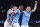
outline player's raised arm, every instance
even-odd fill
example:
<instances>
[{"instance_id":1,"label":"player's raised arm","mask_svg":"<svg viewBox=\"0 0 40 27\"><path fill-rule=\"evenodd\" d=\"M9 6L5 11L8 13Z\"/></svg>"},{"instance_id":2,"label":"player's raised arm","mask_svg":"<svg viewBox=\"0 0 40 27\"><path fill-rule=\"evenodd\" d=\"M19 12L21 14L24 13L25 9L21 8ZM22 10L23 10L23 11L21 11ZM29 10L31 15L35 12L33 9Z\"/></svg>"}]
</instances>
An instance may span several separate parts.
<instances>
[{"instance_id":1,"label":"player's raised arm","mask_svg":"<svg viewBox=\"0 0 40 27\"><path fill-rule=\"evenodd\" d=\"M34 12L37 8L37 1L35 1L35 5L33 10L31 11Z\"/></svg>"}]
</instances>

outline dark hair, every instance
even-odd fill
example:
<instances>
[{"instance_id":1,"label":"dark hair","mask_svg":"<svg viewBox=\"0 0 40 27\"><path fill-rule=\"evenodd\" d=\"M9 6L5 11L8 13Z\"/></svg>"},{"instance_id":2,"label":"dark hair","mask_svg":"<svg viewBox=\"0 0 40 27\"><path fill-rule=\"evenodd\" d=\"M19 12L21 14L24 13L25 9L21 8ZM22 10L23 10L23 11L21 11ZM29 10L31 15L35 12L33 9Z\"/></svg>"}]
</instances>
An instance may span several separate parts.
<instances>
[{"instance_id":1,"label":"dark hair","mask_svg":"<svg viewBox=\"0 0 40 27\"><path fill-rule=\"evenodd\" d=\"M25 8L25 11L27 7L31 7L32 6L28 6Z\"/></svg>"},{"instance_id":2,"label":"dark hair","mask_svg":"<svg viewBox=\"0 0 40 27\"><path fill-rule=\"evenodd\" d=\"M16 7L16 6L12 4L10 7L11 8Z\"/></svg>"},{"instance_id":3,"label":"dark hair","mask_svg":"<svg viewBox=\"0 0 40 27\"><path fill-rule=\"evenodd\" d=\"M18 6L22 6L24 5L20 5Z\"/></svg>"},{"instance_id":4,"label":"dark hair","mask_svg":"<svg viewBox=\"0 0 40 27\"><path fill-rule=\"evenodd\" d=\"M30 6L26 6L25 10L27 7L32 7Z\"/></svg>"},{"instance_id":5,"label":"dark hair","mask_svg":"<svg viewBox=\"0 0 40 27\"><path fill-rule=\"evenodd\" d=\"M28 6L26 7L30 7L32 6Z\"/></svg>"}]
</instances>

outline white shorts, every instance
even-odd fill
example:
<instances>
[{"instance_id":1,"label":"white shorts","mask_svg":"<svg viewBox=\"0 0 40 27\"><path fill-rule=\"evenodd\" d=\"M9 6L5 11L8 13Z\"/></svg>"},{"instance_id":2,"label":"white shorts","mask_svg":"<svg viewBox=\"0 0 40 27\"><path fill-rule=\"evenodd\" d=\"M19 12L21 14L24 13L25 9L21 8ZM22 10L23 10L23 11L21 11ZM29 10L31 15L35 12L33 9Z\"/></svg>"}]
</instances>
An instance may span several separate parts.
<instances>
[{"instance_id":1,"label":"white shorts","mask_svg":"<svg viewBox=\"0 0 40 27\"><path fill-rule=\"evenodd\" d=\"M13 23L13 27L20 27L19 23L15 23L14 25Z\"/></svg>"},{"instance_id":2,"label":"white shorts","mask_svg":"<svg viewBox=\"0 0 40 27\"><path fill-rule=\"evenodd\" d=\"M4 27L12 27L12 25L11 25L6 21L5 20Z\"/></svg>"},{"instance_id":3,"label":"white shorts","mask_svg":"<svg viewBox=\"0 0 40 27\"><path fill-rule=\"evenodd\" d=\"M30 27L28 26L20 25L22 26L20 27Z\"/></svg>"}]
</instances>

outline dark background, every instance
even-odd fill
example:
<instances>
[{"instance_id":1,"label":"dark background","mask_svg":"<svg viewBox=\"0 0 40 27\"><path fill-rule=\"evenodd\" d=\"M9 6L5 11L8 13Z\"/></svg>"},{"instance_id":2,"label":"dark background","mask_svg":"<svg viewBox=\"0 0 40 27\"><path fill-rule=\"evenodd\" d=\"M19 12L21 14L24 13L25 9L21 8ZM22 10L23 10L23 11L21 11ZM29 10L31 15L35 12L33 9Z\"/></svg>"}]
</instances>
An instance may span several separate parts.
<instances>
[{"instance_id":1,"label":"dark background","mask_svg":"<svg viewBox=\"0 0 40 27\"><path fill-rule=\"evenodd\" d=\"M31 6L33 10L35 4L35 0L0 0L0 21L5 21L5 20L7 17L7 11L10 7L11 4L13 4L17 6L22 5L24 6L24 10L23 8L24 11L26 6ZM32 14L30 20L31 21L40 21L40 0L37 0L38 2L37 10L33 13ZM6 10L3 12L1 11ZM35 25L33 22L32 26L34 24ZM31 24L30 22L29 26Z\"/></svg>"}]
</instances>

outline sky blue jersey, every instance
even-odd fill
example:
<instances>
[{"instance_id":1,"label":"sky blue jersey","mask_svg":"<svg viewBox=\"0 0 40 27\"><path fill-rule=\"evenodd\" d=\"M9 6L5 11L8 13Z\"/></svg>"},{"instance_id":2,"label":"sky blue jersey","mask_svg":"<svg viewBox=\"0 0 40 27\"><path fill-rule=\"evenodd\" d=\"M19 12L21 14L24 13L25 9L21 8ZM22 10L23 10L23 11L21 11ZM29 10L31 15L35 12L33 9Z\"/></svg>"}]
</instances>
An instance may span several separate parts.
<instances>
[{"instance_id":1,"label":"sky blue jersey","mask_svg":"<svg viewBox=\"0 0 40 27\"><path fill-rule=\"evenodd\" d=\"M17 23L19 22L20 12L20 11L21 10L17 9L14 11L15 15L13 15L13 19L12 24Z\"/></svg>"},{"instance_id":2,"label":"sky blue jersey","mask_svg":"<svg viewBox=\"0 0 40 27\"><path fill-rule=\"evenodd\" d=\"M30 11L28 14L27 11L22 11L22 15L23 13L22 18L22 25L23 25L27 26L30 18L32 12Z\"/></svg>"},{"instance_id":3,"label":"sky blue jersey","mask_svg":"<svg viewBox=\"0 0 40 27\"><path fill-rule=\"evenodd\" d=\"M6 21L10 23L11 14L8 14L8 12L13 12L13 10L9 9L7 13L7 17Z\"/></svg>"}]
</instances>

